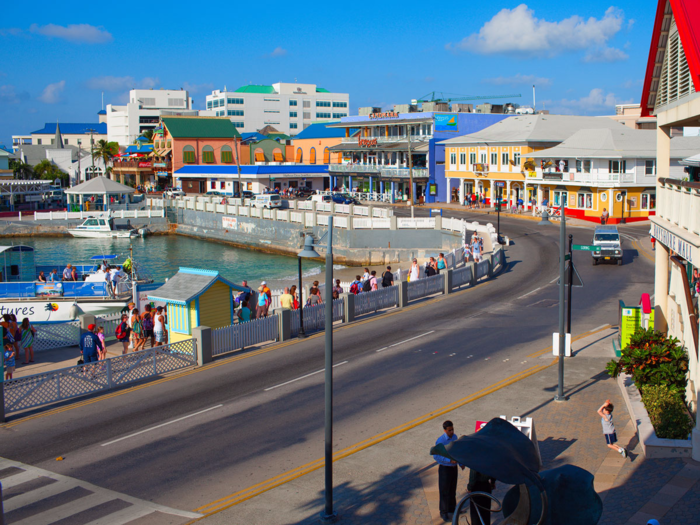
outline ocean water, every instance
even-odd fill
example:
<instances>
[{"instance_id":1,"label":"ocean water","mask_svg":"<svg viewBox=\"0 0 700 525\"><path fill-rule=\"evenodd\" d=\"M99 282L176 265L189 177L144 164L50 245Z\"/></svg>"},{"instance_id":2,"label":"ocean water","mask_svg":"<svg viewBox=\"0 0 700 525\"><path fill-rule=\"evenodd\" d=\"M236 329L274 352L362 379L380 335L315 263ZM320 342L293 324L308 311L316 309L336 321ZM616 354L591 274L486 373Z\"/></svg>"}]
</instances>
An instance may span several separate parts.
<instances>
[{"instance_id":1,"label":"ocean water","mask_svg":"<svg viewBox=\"0 0 700 525\"><path fill-rule=\"evenodd\" d=\"M247 280L251 286L265 280L269 282L295 282L298 274L298 258L276 255L236 248L225 244L172 235L159 235L135 240L119 239L110 240L40 237L3 239L2 245L17 244L32 246L35 250L35 264L40 265L56 265L59 274L67 263L86 264L93 255L116 254L121 264L128 256L131 245L134 259L156 282L163 282L174 275L181 266L219 271L222 276L236 283ZM320 274L322 270L322 263L304 259L303 272L305 276Z\"/></svg>"}]
</instances>

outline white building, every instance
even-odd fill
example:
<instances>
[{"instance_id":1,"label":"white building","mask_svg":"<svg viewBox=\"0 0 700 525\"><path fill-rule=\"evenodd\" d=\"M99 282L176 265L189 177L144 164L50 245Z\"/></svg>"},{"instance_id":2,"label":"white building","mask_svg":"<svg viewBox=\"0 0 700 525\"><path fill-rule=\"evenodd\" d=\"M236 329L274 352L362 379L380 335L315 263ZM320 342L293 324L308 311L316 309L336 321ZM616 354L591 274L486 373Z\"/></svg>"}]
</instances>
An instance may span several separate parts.
<instances>
[{"instance_id":1,"label":"white building","mask_svg":"<svg viewBox=\"0 0 700 525\"><path fill-rule=\"evenodd\" d=\"M122 146L128 146L145 131L153 129L158 125L161 115L184 115L195 116L199 114L193 107L193 101L187 90L143 89L134 89L129 92L129 102L125 105L119 105L107 104L105 117L107 125L108 140L117 142Z\"/></svg>"},{"instance_id":2,"label":"white building","mask_svg":"<svg viewBox=\"0 0 700 525\"><path fill-rule=\"evenodd\" d=\"M284 83L280 82L272 85L245 85L232 92L216 90L206 97L206 108L215 112L215 116L228 116L240 133L255 132L269 125L288 135L295 135L313 123L321 121L336 120L349 115L349 95L345 93L332 93L313 84Z\"/></svg>"}]
</instances>

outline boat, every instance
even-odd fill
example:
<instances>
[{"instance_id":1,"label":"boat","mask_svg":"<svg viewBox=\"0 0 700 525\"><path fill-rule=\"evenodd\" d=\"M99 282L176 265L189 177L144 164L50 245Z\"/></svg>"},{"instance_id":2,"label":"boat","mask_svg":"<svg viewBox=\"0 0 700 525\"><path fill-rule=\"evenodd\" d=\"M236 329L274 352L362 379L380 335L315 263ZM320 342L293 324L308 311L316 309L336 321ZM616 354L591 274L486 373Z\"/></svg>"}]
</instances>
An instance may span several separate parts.
<instances>
[{"instance_id":1,"label":"boat","mask_svg":"<svg viewBox=\"0 0 700 525\"><path fill-rule=\"evenodd\" d=\"M116 227L112 218L93 217L88 217L81 225L67 230L72 236L82 238L130 238L138 235L138 230L134 228L119 229Z\"/></svg>"},{"instance_id":2,"label":"boat","mask_svg":"<svg viewBox=\"0 0 700 525\"><path fill-rule=\"evenodd\" d=\"M20 323L25 316L33 323L47 323L71 321L83 313L102 315L120 311L132 301L134 285L140 283L152 283L152 279L139 270L137 265L130 256L121 267L128 264L128 268L114 290L106 281L107 274L101 269L104 264L116 266L117 255L94 255L87 264L75 265L79 281L60 281L64 265L36 266L34 259L34 247L20 245L16 246L0 246L0 314L15 314ZM47 279L54 268L58 271L56 281L38 282L38 273L43 271Z\"/></svg>"}]
</instances>

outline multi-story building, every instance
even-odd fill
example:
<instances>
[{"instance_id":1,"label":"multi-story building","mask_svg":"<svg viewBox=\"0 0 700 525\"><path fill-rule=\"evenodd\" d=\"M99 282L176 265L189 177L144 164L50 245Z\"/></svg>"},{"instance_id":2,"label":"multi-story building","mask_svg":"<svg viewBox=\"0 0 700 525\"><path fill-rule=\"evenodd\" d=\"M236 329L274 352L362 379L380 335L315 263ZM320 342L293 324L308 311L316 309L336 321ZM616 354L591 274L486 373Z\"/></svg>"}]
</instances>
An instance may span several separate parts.
<instances>
[{"instance_id":1,"label":"multi-story building","mask_svg":"<svg viewBox=\"0 0 700 525\"><path fill-rule=\"evenodd\" d=\"M290 135L295 135L315 122L338 119L349 115L349 95L345 93L332 93L326 89L320 88L313 84L285 83L280 82L270 85L245 85L231 92L225 90L216 90L206 97L206 109L215 112L215 116L227 116L240 132L255 132L267 126L272 126L281 132Z\"/></svg>"},{"instance_id":2,"label":"multi-story building","mask_svg":"<svg viewBox=\"0 0 700 525\"><path fill-rule=\"evenodd\" d=\"M107 125L108 140L116 142L123 146L131 145L141 134L148 130L153 130L159 125L161 115L172 115L195 116L199 115L198 111L193 109L193 101L187 90L143 89L134 89L129 92L129 102L125 105L119 105L107 104L104 116L100 115L100 120L104 119Z\"/></svg>"},{"instance_id":3,"label":"multi-story building","mask_svg":"<svg viewBox=\"0 0 700 525\"><path fill-rule=\"evenodd\" d=\"M53 123L46 123L43 128L32 132L28 135L13 135L13 148L16 152L21 145L28 145L59 146L55 143L57 127L60 128L60 133L62 137L63 146L79 146L84 149L90 149L90 136L95 142L101 139L107 139L107 126L102 123L63 123L55 122Z\"/></svg>"},{"instance_id":4,"label":"multi-story building","mask_svg":"<svg viewBox=\"0 0 700 525\"><path fill-rule=\"evenodd\" d=\"M484 196L487 203L495 202L497 189L501 187L502 198L512 204L523 198L527 207L535 200L540 206L545 199L541 185L535 183L536 175L535 163L530 154L556 146L581 129L613 129L630 130L622 124L608 118L537 114L533 115L514 115L478 132L444 141L447 187L450 193L457 193L459 202L464 202L466 196L476 193Z\"/></svg>"},{"instance_id":5,"label":"multi-story building","mask_svg":"<svg viewBox=\"0 0 700 525\"><path fill-rule=\"evenodd\" d=\"M641 104L618 104L616 107L616 114L609 117L634 129L648 129L646 130L656 129L656 119L653 115L642 116L642 111Z\"/></svg>"},{"instance_id":6,"label":"multi-story building","mask_svg":"<svg viewBox=\"0 0 700 525\"><path fill-rule=\"evenodd\" d=\"M300 164L333 164L337 165L342 163L342 151L337 151L331 153L331 149L341 144L342 141L345 136L345 130L341 128L335 128L329 127L325 124L313 124L294 137L292 142L294 151L294 162ZM358 129L350 129L350 136L352 137L358 133Z\"/></svg>"},{"instance_id":7,"label":"multi-story building","mask_svg":"<svg viewBox=\"0 0 700 525\"><path fill-rule=\"evenodd\" d=\"M340 153L340 164L329 164L332 187L343 187L347 189L388 194L394 199L400 199L409 194L411 171L413 176L415 200L423 199L427 202L451 201L451 194L445 175L445 151L442 143L445 139L479 131L510 116L496 115L466 113L413 112L404 113L392 112L372 112L368 114L342 118L340 122L328 124L328 128L341 128L345 131L340 144L329 148L330 155Z\"/></svg>"},{"instance_id":8,"label":"multi-story building","mask_svg":"<svg viewBox=\"0 0 700 525\"><path fill-rule=\"evenodd\" d=\"M700 121L700 41L697 37L700 33L700 4L695 0L658 0L642 95L642 116L655 115L657 122L657 149L656 153L657 177L657 213L652 219L652 235L656 238L654 299L655 303L654 327L679 339L687 351L689 359L688 385L686 391L688 406L695 416L696 425L692 432L692 459L700 461L700 420L697 416L700 388L700 375L697 304L691 285L692 273L700 268L700 180L691 160L687 161L688 171L682 179L676 177L672 165L672 145L677 138L671 138L673 127L696 127Z\"/></svg>"}]
</instances>

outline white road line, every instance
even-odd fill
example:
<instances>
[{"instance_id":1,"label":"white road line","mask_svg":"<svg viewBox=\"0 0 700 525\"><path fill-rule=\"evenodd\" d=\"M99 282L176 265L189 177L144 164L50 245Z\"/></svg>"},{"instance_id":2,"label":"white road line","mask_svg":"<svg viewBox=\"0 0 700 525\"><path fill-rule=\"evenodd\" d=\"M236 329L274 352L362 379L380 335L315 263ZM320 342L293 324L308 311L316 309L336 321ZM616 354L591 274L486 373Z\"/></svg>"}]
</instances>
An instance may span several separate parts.
<instances>
[{"instance_id":1,"label":"white road line","mask_svg":"<svg viewBox=\"0 0 700 525\"><path fill-rule=\"evenodd\" d=\"M180 418L146 429L117 439L103 444L100 446L105 446L116 443L120 441L134 437L150 431L158 429L163 427L195 416L215 409L223 406L223 403L215 406Z\"/></svg>"},{"instance_id":2,"label":"white road line","mask_svg":"<svg viewBox=\"0 0 700 525\"><path fill-rule=\"evenodd\" d=\"M399 345L417 339L435 332L436 331L431 331L425 333L406 340L401 341L397 343L393 344L388 347L385 347L376 351L377 353L382 351Z\"/></svg>"},{"instance_id":3,"label":"white road line","mask_svg":"<svg viewBox=\"0 0 700 525\"><path fill-rule=\"evenodd\" d=\"M280 384L265 389L264 391L269 391L292 383L312 376L320 373L325 371L325 367L324 369L319 370ZM344 364L348 363L348 361L344 361L333 365L333 368L340 366Z\"/></svg>"},{"instance_id":4,"label":"white road line","mask_svg":"<svg viewBox=\"0 0 700 525\"><path fill-rule=\"evenodd\" d=\"M604 328L608 327L610 325L606 323L590 330L590 332L595 332Z\"/></svg>"},{"instance_id":5,"label":"white road line","mask_svg":"<svg viewBox=\"0 0 700 525\"><path fill-rule=\"evenodd\" d=\"M559 278L558 276L556 277L551 281L550 280L550 284L555 282L560 279Z\"/></svg>"},{"instance_id":6,"label":"white road line","mask_svg":"<svg viewBox=\"0 0 700 525\"><path fill-rule=\"evenodd\" d=\"M531 291L526 294L519 297L517 298L520 299L524 298L526 297L540 290L541 290L542 287L538 287L537 289Z\"/></svg>"}]
</instances>

